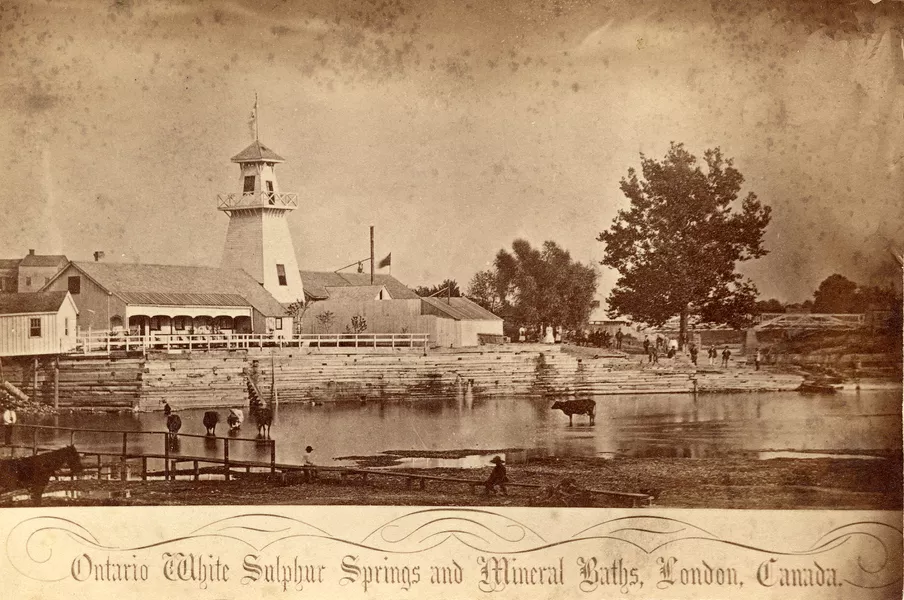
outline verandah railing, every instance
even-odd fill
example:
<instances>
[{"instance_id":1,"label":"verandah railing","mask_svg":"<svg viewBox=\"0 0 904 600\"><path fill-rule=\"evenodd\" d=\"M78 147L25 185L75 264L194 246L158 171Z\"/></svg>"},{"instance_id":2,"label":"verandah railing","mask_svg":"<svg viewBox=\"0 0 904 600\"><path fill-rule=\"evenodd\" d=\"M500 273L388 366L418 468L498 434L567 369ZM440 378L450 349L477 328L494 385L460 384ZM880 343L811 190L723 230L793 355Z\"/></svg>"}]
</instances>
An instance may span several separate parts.
<instances>
[{"instance_id":1,"label":"verandah railing","mask_svg":"<svg viewBox=\"0 0 904 600\"><path fill-rule=\"evenodd\" d=\"M277 337L265 334L237 334L219 333L126 335L112 332L95 332L78 336L76 347L70 353L81 354L108 354L114 351L134 352L191 350L237 349L287 347L355 347L426 348L429 343L429 335L416 333L358 334L339 333L335 334L296 334L289 337Z\"/></svg>"}]
</instances>

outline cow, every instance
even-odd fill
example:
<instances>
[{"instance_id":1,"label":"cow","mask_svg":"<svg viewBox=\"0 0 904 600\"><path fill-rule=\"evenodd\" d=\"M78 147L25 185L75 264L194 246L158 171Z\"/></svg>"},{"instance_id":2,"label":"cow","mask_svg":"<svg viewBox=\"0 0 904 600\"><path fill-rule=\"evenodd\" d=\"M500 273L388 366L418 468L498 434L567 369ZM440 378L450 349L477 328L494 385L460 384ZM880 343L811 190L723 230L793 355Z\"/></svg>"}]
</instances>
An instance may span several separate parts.
<instances>
[{"instance_id":1,"label":"cow","mask_svg":"<svg viewBox=\"0 0 904 600\"><path fill-rule=\"evenodd\" d=\"M0 461L0 492L28 489L35 507L41 505L42 496L51 476L64 467L68 467L71 475L78 475L83 471L78 451L72 445L64 448L32 456Z\"/></svg>"},{"instance_id":2,"label":"cow","mask_svg":"<svg viewBox=\"0 0 904 600\"><path fill-rule=\"evenodd\" d=\"M253 407L251 411L255 419L258 429L258 436L265 439L269 439L270 435L270 429L273 419L273 413L271 409L266 407L261 406L259 407Z\"/></svg>"},{"instance_id":3,"label":"cow","mask_svg":"<svg viewBox=\"0 0 904 600\"><path fill-rule=\"evenodd\" d=\"M235 432L240 428L242 423L244 419L244 415L242 409L230 409L230 413L227 417L227 424L229 425L230 431Z\"/></svg>"},{"instance_id":4,"label":"cow","mask_svg":"<svg viewBox=\"0 0 904 600\"><path fill-rule=\"evenodd\" d=\"M552 405L551 409L560 409L565 414L569 416L569 426L573 425L573 414L585 414L589 416L590 425L593 425L595 421L595 401L591 399L579 399L575 400L557 401Z\"/></svg>"},{"instance_id":5,"label":"cow","mask_svg":"<svg viewBox=\"0 0 904 600\"><path fill-rule=\"evenodd\" d=\"M215 435L215 429L220 420L219 412L213 411L206 411L203 416L203 423L206 429L206 435Z\"/></svg>"}]
</instances>

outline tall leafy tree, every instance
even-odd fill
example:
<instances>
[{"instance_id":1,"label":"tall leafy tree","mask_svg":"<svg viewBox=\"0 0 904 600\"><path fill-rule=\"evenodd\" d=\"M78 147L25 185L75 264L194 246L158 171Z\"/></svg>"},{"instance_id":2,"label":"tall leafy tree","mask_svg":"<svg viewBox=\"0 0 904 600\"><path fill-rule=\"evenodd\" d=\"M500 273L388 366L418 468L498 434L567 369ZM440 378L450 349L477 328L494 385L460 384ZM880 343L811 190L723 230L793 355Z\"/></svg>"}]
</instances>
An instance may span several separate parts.
<instances>
[{"instance_id":1,"label":"tall leafy tree","mask_svg":"<svg viewBox=\"0 0 904 600\"><path fill-rule=\"evenodd\" d=\"M549 325L577 329L585 324L591 312L596 291L597 273L592 267L573 260L569 252L551 241L545 242L541 248L533 248L526 240L518 239L513 242L511 253L503 249L498 252L495 261L494 282L485 281L486 287L500 304L502 316L516 326L537 327Z\"/></svg>"},{"instance_id":2,"label":"tall leafy tree","mask_svg":"<svg viewBox=\"0 0 904 600\"><path fill-rule=\"evenodd\" d=\"M488 269L475 274L469 282L466 294L468 298L484 308L497 315L501 315L505 305L504 303L506 290L500 288L496 274L495 269Z\"/></svg>"},{"instance_id":3,"label":"tall leafy tree","mask_svg":"<svg viewBox=\"0 0 904 600\"><path fill-rule=\"evenodd\" d=\"M610 228L597 237L606 247L602 264L616 269L620 276L608 299L610 316L623 315L658 326L675 315L680 315L680 340L685 340L688 314L698 313L704 321L742 327L754 313L757 293L753 283L735 271L738 263L762 257L767 253L762 244L763 235L771 217L771 208L763 205L752 191L739 201L743 177L717 147L704 152L705 170L682 144L673 142L664 159L659 161L641 155L641 174L631 167L619 186L630 202L629 208L619 211Z\"/></svg>"},{"instance_id":4,"label":"tall leafy tree","mask_svg":"<svg viewBox=\"0 0 904 600\"><path fill-rule=\"evenodd\" d=\"M836 273L823 280L814 293L813 312L818 313L842 313L855 312L858 303L857 299L858 285L842 275Z\"/></svg>"}]
</instances>

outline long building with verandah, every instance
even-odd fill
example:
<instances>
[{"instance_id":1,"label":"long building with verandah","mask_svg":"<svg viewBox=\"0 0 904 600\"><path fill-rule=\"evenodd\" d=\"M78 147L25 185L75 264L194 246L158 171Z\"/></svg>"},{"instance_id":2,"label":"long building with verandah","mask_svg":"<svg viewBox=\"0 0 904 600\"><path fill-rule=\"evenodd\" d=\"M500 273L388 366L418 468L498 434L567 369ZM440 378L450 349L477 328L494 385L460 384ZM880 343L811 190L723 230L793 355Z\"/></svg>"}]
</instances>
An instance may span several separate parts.
<instances>
[{"instance_id":1,"label":"long building with verandah","mask_svg":"<svg viewBox=\"0 0 904 600\"><path fill-rule=\"evenodd\" d=\"M91 331L125 331L138 335L160 334L255 333L286 337L292 334L292 318L286 314L286 310L263 286L242 270L195 266L106 263L102 262L72 262L45 286L48 291L68 291L79 308L79 329L84 333Z\"/></svg>"},{"instance_id":2,"label":"long building with verandah","mask_svg":"<svg viewBox=\"0 0 904 600\"><path fill-rule=\"evenodd\" d=\"M14 293L0 294L0 357L56 354L72 350L76 344L76 326L78 310L70 294L65 291Z\"/></svg>"}]
</instances>

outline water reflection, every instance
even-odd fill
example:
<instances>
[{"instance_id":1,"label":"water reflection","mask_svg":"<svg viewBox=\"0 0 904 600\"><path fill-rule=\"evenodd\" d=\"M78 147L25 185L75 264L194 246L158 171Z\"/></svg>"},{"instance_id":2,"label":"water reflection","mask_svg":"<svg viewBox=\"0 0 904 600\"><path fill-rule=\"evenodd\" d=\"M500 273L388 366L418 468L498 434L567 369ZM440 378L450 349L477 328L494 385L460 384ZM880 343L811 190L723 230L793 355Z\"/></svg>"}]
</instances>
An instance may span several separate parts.
<instances>
[{"instance_id":1,"label":"water reflection","mask_svg":"<svg viewBox=\"0 0 904 600\"><path fill-rule=\"evenodd\" d=\"M901 433L900 390L871 390L827 396L788 393L598 396L595 427L576 418L572 428L561 411L551 411L552 399L543 397L477 398L464 380L452 396L424 401L358 401L321 404L283 404L275 416L271 437L276 440L278 462L300 462L306 444L314 447L320 464L340 464L334 456L371 455L390 450L429 451L460 449L489 450L512 448L541 449L554 456L712 457L730 452L876 450L899 448ZM43 419L45 424L134 431L128 437L128 449L159 453L163 450L165 423L161 413L138 414L67 414ZM258 430L247 421L229 442L230 458L269 461L270 447L266 440L254 440ZM223 439L179 437L178 454L202 456L223 456ZM121 435L81 432L74 439L76 446L118 452L122 443ZM204 434L203 410L181 410L182 434ZM69 444L69 433L39 432L38 444Z\"/></svg>"}]
</instances>

